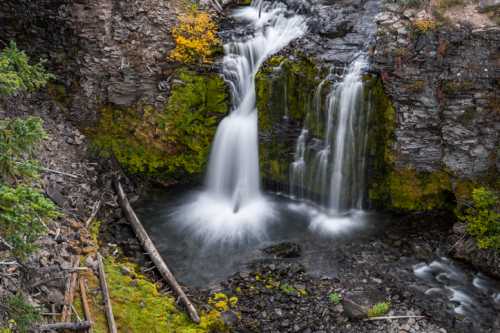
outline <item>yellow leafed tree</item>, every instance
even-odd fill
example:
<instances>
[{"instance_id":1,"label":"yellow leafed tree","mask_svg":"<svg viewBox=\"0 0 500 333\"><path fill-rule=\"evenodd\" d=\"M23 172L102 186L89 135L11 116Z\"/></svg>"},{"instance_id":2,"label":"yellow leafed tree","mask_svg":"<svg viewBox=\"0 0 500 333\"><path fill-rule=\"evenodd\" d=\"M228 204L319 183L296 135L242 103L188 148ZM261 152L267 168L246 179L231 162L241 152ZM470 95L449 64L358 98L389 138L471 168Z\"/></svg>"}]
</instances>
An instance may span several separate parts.
<instances>
[{"instance_id":1,"label":"yellow leafed tree","mask_svg":"<svg viewBox=\"0 0 500 333\"><path fill-rule=\"evenodd\" d=\"M176 47L170 54L170 59L185 63L211 63L213 55L221 43L217 35L217 26L209 14L205 12L194 9L189 12L180 16L178 26L172 30L172 34L176 43Z\"/></svg>"}]
</instances>

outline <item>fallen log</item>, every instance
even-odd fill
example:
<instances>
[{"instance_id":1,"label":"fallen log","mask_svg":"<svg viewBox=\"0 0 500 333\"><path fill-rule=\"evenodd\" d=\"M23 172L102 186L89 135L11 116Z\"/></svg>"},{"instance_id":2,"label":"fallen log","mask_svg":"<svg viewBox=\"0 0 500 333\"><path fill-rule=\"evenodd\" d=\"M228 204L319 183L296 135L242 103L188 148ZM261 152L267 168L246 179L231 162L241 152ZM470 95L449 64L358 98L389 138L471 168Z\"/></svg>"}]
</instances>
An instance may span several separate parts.
<instances>
[{"instance_id":1,"label":"fallen log","mask_svg":"<svg viewBox=\"0 0 500 333\"><path fill-rule=\"evenodd\" d=\"M61 316L61 321L66 322L70 320L71 316L71 307L73 302L74 296L74 291L77 285L77 281L78 273L77 271L72 271L69 275L66 285L65 293L64 298L64 303ZM72 269L79 267L80 261L80 256L73 256Z\"/></svg>"},{"instance_id":2,"label":"fallen log","mask_svg":"<svg viewBox=\"0 0 500 333\"><path fill-rule=\"evenodd\" d=\"M91 223L95 218L99 210L101 205L101 201L99 199L94 205L92 209L91 215L90 216L85 223L85 226L88 228Z\"/></svg>"},{"instance_id":3,"label":"fallen log","mask_svg":"<svg viewBox=\"0 0 500 333\"><path fill-rule=\"evenodd\" d=\"M86 288L84 279L80 276L79 282L80 292L82 301L82 305L84 313L85 319L90 322L92 321L91 315L90 308L87 297ZM90 326L87 331L89 333L93 332L92 331L92 327Z\"/></svg>"},{"instance_id":4,"label":"fallen log","mask_svg":"<svg viewBox=\"0 0 500 333\"><path fill-rule=\"evenodd\" d=\"M117 333L117 330L112 309L108 286L107 285L105 272L102 257L99 253L97 253L99 277L105 305L106 314L108 325L109 333Z\"/></svg>"},{"instance_id":5,"label":"fallen log","mask_svg":"<svg viewBox=\"0 0 500 333\"><path fill-rule=\"evenodd\" d=\"M186 308L192 321L196 323L200 323L200 319L196 309L184 292L182 288L178 283L153 243L133 210L119 181L120 180L115 180L114 184L118 195L119 203L127 219L132 226L135 233L142 245L149 255L162 276L169 284L180 299Z\"/></svg>"},{"instance_id":6,"label":"fallen log","mask_svg":"<svg viewBox=\"0 0 500 333\"><path fill-rule=\"evenodd\" d=\"M90 321L82 321L80 322L65 322L49 324L39 325L34 329L34 331L41 332L45 331L58 330L69 330L78 331L85 330L92 326Z\"/></svg>"}]
</instances>

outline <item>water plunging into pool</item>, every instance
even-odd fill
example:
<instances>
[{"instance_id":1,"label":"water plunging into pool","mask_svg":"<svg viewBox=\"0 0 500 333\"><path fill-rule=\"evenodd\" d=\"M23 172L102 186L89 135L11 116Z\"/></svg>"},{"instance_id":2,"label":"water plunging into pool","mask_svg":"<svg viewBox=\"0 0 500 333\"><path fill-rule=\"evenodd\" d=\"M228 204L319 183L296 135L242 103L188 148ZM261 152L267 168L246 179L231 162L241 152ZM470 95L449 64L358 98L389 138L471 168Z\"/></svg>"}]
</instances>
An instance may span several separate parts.
<instances>
[{"instance_id":1,"label":"water plunging into pool","mask_svg":"<svg viewBox=\"0 0 500 333\"><path fill-rule=\"evenodd\" d=\"M290 194L297 200L302 201L313 202L315 205L291 205L296 209L301 210L311 215L311 228L330 233L342 232L360 226L361 222L360 216L364 214L363 210L365 191L365 156L367 132L367 118L370 107L364 103L365 96L363 87L362 74L368 65L365 57L361 55L349 65L340 79L333 73L319 84L314 97L313 112L309 113L302 130L297 140L294 160L290 166ZM315 145L308 145L309 127L319 123L324 124L321 132L323 138L319 147ZM322 102L322 92L329 87L325 105Z\"/></svg>"},{"instance_id":2,"label":"water plunging into pool","mask_svg":"<svg viewBox=\"0 0 500 333\"><path fill-rule=\"evenodd\" d=\"M175 212L182 223L207 241L237 241L241 238L259 236L263 231L263 224L273 219L273 206L262 194L260 188L257 116L255 86L255 76L259 68L266 59L286 46L293 40L301 36L308 28L304 17L289 11L284 4L277 2L270 3L257 0L250 6L236 10L233 16L237 20L247 22L246 31L252 31L251 35L240 37L224 45L223 73L226 81L230 85L233 106L230 114L222 120L217 130L212 147L209 163L205 190L192 201Z\"/></svg>"}]
</instances>

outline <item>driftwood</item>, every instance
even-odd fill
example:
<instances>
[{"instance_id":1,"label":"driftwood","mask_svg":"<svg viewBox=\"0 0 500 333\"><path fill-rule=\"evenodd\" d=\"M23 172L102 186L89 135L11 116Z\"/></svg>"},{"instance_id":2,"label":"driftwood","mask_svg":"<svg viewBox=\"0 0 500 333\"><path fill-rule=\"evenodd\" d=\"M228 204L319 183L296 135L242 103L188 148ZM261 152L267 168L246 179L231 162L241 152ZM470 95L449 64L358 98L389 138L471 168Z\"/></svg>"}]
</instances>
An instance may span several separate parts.
<instances>
[{"instance_id":1,"label":"driftwood","mask_svg":"<svg viewBox=\"0 0 500 333\"><path fill-rule=\"evenodd\" d=\"M83 321L79 322L64 322L51 324L47 324L36 326L35 332L36 331L40 332L40 331L63 330L71 330L78 331L85 330L91 327L91 322L89 321Z\"/></svg>"},{"instance_id":2,"label":"driftwood","mask_svg":"<svg viewBox=\"0 0 500 333\"><path fill-rule=\"evenodd\" d=\"M101 253L97 253L98 264L99 272L99 277L102 291L103 295L106 314L108 325L109 333L117 333L117 330L112 310L112 306L111 302L108 288L106 280L106 276L102 259Z\"/></svg>"},{"instance_id":3,"label":"driftwood","mask_svg":"<svg viewBox=\"0 0 500 333\"><path fill-rule=\"evenodd\" d=\"M80 291L81 295L83 311L84 311L84 315L86 320L91 322L92 321L90 309L87 296L85 283L84 279L80 276L79 283ZM87 331L88 333L92 333L92 329L90 326Z\"/></svg>"},{"instance_id":4,"label":"driftwood","mask_svg":"<svg viewBox=\"0 0 500 333\"><path fill-rule=\"evenodd\" d=\"M119 181L115 179L115 185L119 200L120 205L127 219L131 224L136 235L158 269L162 276L169 284L187 309L189 315L193 322L199 323L200 319L196 309L184 292L182 288L178 283L153 243L132 208Z\"/></svg>"},{"instance_id":5,"label":"driftwood","mask_svg":"<svg viewBox=\"0 0 500 333\"><path fill-rule=\"evenodd\" d=\"M82 176L68 173L52 169L44 167L40 167L40 170L51 173L62 175L77 179L82 178Z\"/></svg>"},{"instance_id":6,"label":"driftwood","mask_svg":"<svg viewBox=\"0 0 500 333\"><path fill-rule=\"evenodd\" d=\"M70 320L71 316L71 307L73 302L74 296L74 292L77 285L77 279L78 275L77 271L74 271L69 274L66 286L64 298L64 303L61 316L61 321L66 322ZM76 268L79 267L80 260L80 256L73 256L72 268Z\"/></svg>"},{"instance_id":7,"label":"driftwood","mask_svg":"<svg viewBox=\"0 0 500 333\"><path fill-rule=\"evenodd\" d=\"M85 223L85 226L88 228L91 223L95 218L98 212L101 205L101 201L99 199L94 205L92 209L92 212L90 216Z\"/></svg>"}]
</instances>

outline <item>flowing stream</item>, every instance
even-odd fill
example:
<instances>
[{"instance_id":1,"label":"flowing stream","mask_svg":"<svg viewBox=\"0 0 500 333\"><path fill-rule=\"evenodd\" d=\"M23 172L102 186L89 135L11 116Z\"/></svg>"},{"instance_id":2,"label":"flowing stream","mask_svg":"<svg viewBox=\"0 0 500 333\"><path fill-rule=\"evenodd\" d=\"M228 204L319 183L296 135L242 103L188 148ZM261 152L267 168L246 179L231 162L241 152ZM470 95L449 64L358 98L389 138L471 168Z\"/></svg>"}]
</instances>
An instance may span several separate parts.
<instances>
[{"instance_id":1,"label":"flowing stream","mask_svg":"<svg viewBox=\"0 0 500 333\"><path fill-rule=\"evenodd\" d=\"M231 113L219 124L213 144L209 163L205 190L190 203L175 212L184 225L208 241L237 241L247 237L258 236L263 233L262 226L265 222L273 219L274 211L272 205L262 194L260 188L257 115L255 85L255 76L259 68L268 57L285 47L293 40L305 33L307 26L305 18L292 12L282 3L257 0L249 6L236 10L233 15L234 19L247 24L245 31L251 32L224 45L223 74L230 87L233 105Z\"/></svg>"}]
</instances>

